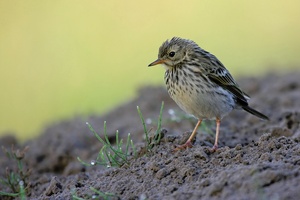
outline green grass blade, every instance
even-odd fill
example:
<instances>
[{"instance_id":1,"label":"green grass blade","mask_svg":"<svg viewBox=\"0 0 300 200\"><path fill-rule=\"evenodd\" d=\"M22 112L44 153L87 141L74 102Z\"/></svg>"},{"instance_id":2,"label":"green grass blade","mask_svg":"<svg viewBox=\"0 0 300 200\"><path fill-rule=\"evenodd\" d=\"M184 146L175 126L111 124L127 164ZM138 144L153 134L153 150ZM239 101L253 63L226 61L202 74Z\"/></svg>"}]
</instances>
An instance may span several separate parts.
<instances>
[{"instance_id":1,"label":"green grass blade","mask_svg":"<svg viewBox=\"0 0 300 200\"><path fill-rule=\"evenodd\" d=\"M128 155L129 148L131 137L130 138L130 133L128 133L126 144L126 147L125 154Z\"/></svg>"},{"instance_id":2,"label":"green grass blade","mask_svg":"<svg viewBox=\"0 0 300 200\"><path fill-rule=\"evenodd\" d=\"M72 200L86 200L82 198L75 195L72 195Z\"/></svg>"},{"instance_id":3,"label":"green grass blade","mask_svg":"<svg viewBox=\"0 0 300 200\"><path fill-rule=\"evenodd\" d=\"M132 140L132 138L130 141L131 147L133 151L134 158L138 157L137 156L136 149L134 144Z\"/></svg>"},{"instance_id":4,"label":"green grass blade","mask_svg":"<svg viewBox=\"0 0 300 200\"><path fill-rule=\"evenodd\" d=\"M4 196L17 197L19 196L19 193L9 193L1 191L0 192L0 196Z\"/></svg>"},{"instance_id":5,"label":"green grass blade","mask_svg":"<svg viewBox=\"0 0 300 200\"><path fill-rule=\"evenodd\" d=\"M6 179L0 178L0 183L3 185L7 185L5 186L9 185L8 181L4 180Z\"/></svg>"},{"instance_id":6,"label":"green grass blade","mask_svg":"<svg viewBox=\"0 0 300 200\"><path fill-rule=\"evenodd\" d=\"M145 121L141 111L139 107L140 106L137 106L137 110L143 126L144 132L146 136L147 145L148 143L149 145L150 141L148 135L148 133Z\"/></svg>"},{"instance_id":7,"label":"green grass blade","mask_svg":"<svg viewBox=\"0 0 300 200\"><path fill-rule=\"evenodd\" d=\"M81 163L86 166L93 166L89 163L87 163L79 158L78 156L77 159L80 163Z\"/></svg>"},{"instance_id":8,"label":"green grass blade","mask_svg":"<svg viewBox=\"0 0 300 200\"><path fill-rule=\"evenodd\" d=\"M98 190L92 187L90 187L90 191L91 190L101 197L106 200L109 200L109 197L117 196L115 194L111 193L109 193L105 192L105 193Z\"/></svg>"},{"instance_id":9,"label":"green grass blade","mask_svg":"<svg viewBox=\"0 0 300 200\"><path fill-rule=\"evenodd\" d=\"M90 130L99 141L104 145L107 143L97 134L97 133L93 128L87 121L86 123L87 125Z\"/></svg>"},{"instance_id":10,"label":"green grass blade","mask_svg":"<svg viewBox=\"0 0 300 200\"><path fill-rule=\"evenodd\" d=\"M106 143L108 146L111 146L110 142L108 138L107 131L106 121L104 121L104 135Z\"/></svg>"},{"instance_id":11,"label":"green grass blade","mask_svg":"<svg viewBox=\"0 0 300 200\"><path fill-rule=\"evenodd\" d=\"M119 137L119 132L117 129L116 134L116 145L118 149L119 150L120 150Z\"/></svg>"},{"instance_id":12,"label":"green grass blade","mask_svg":"<svg viewBox=\"0 0 300 200\"><path fill-rule=\"evenodd\" d=\"M26 200L26 194L24 186L24 182L22 181L20 181L19 184L20 189L19 194L21 200Z\"/></svg>"},{"instance_id":13,"label":"green grass blade","mask_svg":"<svg viewBox=\"0 0 300 200\"><path fill-rule=\"evenodd\" d=\"M157 138L156 140L156 144L159 143L159 142L161 138L161 131L162 117L164 105L164 102L162 101L160 112L158 122L157 131L156 129L156 134L155 138ZM158 135L158 139L157 137Z\"/></svg>"}]
</instances>

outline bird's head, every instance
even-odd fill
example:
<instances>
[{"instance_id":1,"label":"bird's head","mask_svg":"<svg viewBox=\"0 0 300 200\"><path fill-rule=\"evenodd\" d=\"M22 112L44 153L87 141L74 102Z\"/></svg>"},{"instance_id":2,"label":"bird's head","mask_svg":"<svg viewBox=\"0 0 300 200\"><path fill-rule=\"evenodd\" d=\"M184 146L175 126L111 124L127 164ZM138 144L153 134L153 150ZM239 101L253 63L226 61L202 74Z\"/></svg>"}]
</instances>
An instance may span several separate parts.
<instances>
[{"instance_id":1,"label":"bird's head","mask_svg":"<svg viewBox=\"0 0 300 200\"><path fill-rule=\"evenodd\" d=\"M163 64L166 69L170 69L175 66L179 64L184 62L184 60L188 58L189 55L193 50L195 44L197 46L193 41L176 37L174 37L170 40L168 40L163 43L159 49L158 57L159 58L147 66L155 66L153 65Z\"/></svg>"}]
</instances>

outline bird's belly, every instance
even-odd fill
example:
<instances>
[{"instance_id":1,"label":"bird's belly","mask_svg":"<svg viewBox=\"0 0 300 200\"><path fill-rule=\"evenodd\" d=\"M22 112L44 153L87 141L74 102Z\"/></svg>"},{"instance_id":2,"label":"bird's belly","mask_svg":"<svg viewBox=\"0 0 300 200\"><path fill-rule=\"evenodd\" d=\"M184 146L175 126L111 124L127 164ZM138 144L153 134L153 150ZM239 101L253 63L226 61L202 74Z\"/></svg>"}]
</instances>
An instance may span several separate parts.
<instances>
[{"instance_id":1,"label":"bird's belly","mask_svg":"<svg viewBox=\"0 0 300 200\"><path fill-rule=\"evenodd\" d=\"M229 112L233 110L235 103L231 94L221 88L217 92L213 91L207 91L209 92L201 91L190 91L184 88L180 90L173 88L169 88L168 91L173 100L176 102L181 109L199 119L212 119L221 118L228 114Z\"/></svg>"}]
</instances>

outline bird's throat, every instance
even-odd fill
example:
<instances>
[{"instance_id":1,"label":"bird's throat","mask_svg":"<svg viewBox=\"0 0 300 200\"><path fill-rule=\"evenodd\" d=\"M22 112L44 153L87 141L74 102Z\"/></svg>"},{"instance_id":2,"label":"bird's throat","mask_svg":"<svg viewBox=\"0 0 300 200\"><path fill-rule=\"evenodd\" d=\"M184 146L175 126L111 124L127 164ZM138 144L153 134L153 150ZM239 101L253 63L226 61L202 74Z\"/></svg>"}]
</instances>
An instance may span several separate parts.
<instances>
[{"instance_id":1,"label":"bird's throat","mask_svg":"<svg viewBox=\"0 0 300 200\"><path fill-rule=\"evenodd\" d=\"M162 65L165 69L166 70L172 70L173 67L165 64L164 62Z\"/></svg>"}]
</instances>

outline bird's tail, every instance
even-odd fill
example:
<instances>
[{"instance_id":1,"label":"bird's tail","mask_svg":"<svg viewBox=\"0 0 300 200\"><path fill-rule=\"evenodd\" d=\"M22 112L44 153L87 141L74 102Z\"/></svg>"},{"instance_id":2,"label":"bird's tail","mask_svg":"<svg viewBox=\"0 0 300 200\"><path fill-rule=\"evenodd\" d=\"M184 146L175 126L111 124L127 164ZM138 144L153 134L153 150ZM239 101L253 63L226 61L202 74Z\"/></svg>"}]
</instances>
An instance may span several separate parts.
<instances>
[{"instance_id":1,"label":"bird's tail","mask_svg":"<svg viewBox=\"0 0 300 200\"><path fill-rule=\"evenodd\" d=\"M246 111L260 118L261 119L265 120L269 120L269 118L263 114L259 112L248 106L243 106L242 108Z\"/></svg>"}]
</instances>

